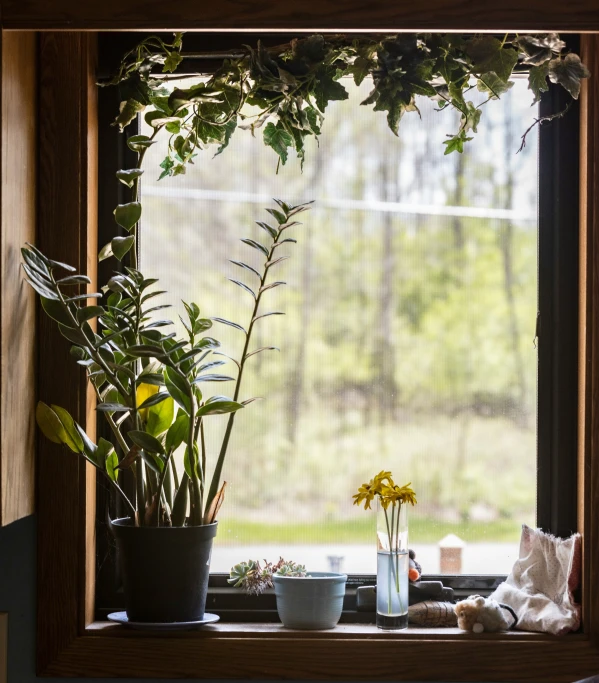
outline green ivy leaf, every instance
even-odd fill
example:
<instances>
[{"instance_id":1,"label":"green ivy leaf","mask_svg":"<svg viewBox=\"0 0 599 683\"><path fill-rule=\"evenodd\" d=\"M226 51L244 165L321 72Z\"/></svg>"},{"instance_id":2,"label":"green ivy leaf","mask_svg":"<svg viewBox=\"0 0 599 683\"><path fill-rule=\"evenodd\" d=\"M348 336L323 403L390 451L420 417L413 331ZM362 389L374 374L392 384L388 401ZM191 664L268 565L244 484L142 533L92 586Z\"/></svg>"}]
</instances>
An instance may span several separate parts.
<instances>
[{"instance_id":1,"label":"green ivy leaf","mask_svg":"<svg viewBox=\"0 0 599 683\"><path fill-rule=\"evenodd\" d=\"M330 72L323 67L316 72L317 80L314 89L314 94L316 103L321 112L324 112L329 101L338 100L344 100L348 98L348 93L341 83L335 80Z\"/></svg>"},{"instance_id":2,"label":"green ivy leaf","mask_svg":"<svg viewBox=\"0 0 599 683\"><path fill-rule=\"evenodd\" d=\"M285 130L276 126L270 121L266 126L263 133L263 139L265 144L273 149L279 156L283 165L285 164L288 158L288 148L293 146L294 142L292 136Z\"/></svg>"},{"instance_id":3,"label":"green ivy leaf","mask_svg":"<svg viewBox=\"0 0 599 683\"><path fill-rule=\"evenodd\" d=\"M179 120L175 121L170 121L166 123L165 128L168 133L173 134L179 134L181 129L181 122L182 121Z\"/></svg>"},{"instance_id":4,"label":"green ivy leaf","mask_svg":"<svg viewBox=\"0 0 599 683\"><path fill-rule=\"evenodd\" d=\"M501 41L496 38L488 36L476 36L468 41L464 50L472 60L472 70L477 74L482 74L492 71L496 73L498 77L504 81L508 80L518 60L518 52L512 48L504 46Z\"/></svg>"},{"instance_id":5,"label":"green ivy leaf","mask_svg":"<svg viewBox=\"0 0 599 683\"><path fill-rule=\"evenodd\" d=\"M358 56L351 67L350 70L354 78L354 81L357 86L361 85L361 84L368 75L370 71L373 66L373 62L362 56Z\"/></svg>"},{"instance_id":6,"label":"green ivy leaf","mask_svg":"<svg viewBox=\"0 0 599 683\"><path fill-rule=\"evenodd\" d=\"M463 147L465 142L474 139L470 137L466 137L465 131L461 131L458 135L451 137L447 140L442 143L447 146L444 153L446 155L454 151L461 153L463 153Z\"/></svg>"},{"instance_id":7,"label":"green ivy leaf","mask_svg":"<svg viewBox=\"0 0 599 683\"><path fill-rule=\"evenodd\" d=\"M221 154L225 148L229 145L230 140L237 126L237 117L234 117L227 122L223 127L224 129L224 138L222 143L215 154L215 157Z\"/></svg>"},{"instance_id":8,"label":"green ivy leaf","mask_svg":"<svg viewBox=\"0 0 599 683\"><path fill-rule=\"evenodd\" d=\"M547 81L547 77L549 74L549 64L546 63L540 66L534 66L530 68L528 79L528 88L533 92L534 96L533 104L537 103L541 98L541 94L548 91L549 85Z\"/></svg>"},{"instance_id":9,"label":"green ivy leaf","mask_svg":"<svg viewBox=\"0 0 599 683\"><path fill-rule=\"evenodd\" d=\"M134 99L130 99L120 102L119 113L112 125L118 125L120 130L123 131L125 127L135 119L139 113L145 109L145 105Z\"/></svg>"},{"instance_id":10,"label":"green ivy leaf","mask_svg":"<svg viewBox=\"0 0 599 683\"><path fill-rule=\"evenodd\" d=\"M183 58L179 52L174 51L170 52L165 60L163 67L163 72L174 72L183 59Z\"/></svg>"},{"instance_id":11,"label":"green ivy leaf","mask_svg":"<svg viewBox=\"0 0 599 683\"><path fill-rule=\"evenodd\" d=\"M138 202L131 202L126 204L118 205L113 212L117 223L119 225L128 231L132 230L140 219L142 211L142 205Z\"/></svg>"},{"instance_id":12,"label":"green ivy leaf","mask_svg":"<svg viewBox=\"0 0 599 683\"><path fill-rule=\"evenodd\" d=\"M175 163L170 157L166 157L160 164L160 166L163 170L158 179L160 180L167 176L172 175L172 170L175 165Z\"/></svg>"},{"instance_id":13,"label":"green ivy leaf","mask_svg":"<svg viewBox=\"0 0 599 683\"><path fill-rule=\"evenodd\" d=\"M560 84L569 92L574 99L578 99L580 92L580 83L581 79L590 77L590 72L580 59L576 54L571 53L566 55L563 59L559 57L550 61L548 65L549 69L549 77L551 82Z\"/></svg>"},{"instance_id":14,"label":"green ivy leaf","mask_svg":"<svg viewBox=\"0 0 599 683\"><path fill-rule=\"evenodd\" d=\"M467 132L467 131L471 130L476 133L477 131L477 126L480 120L482 112L481 110L474 106L473 102L467 101L467 115L463 117L461 123L463 131Z\"/></svg>"},{"instance_id":15,"label":"green ivy leaf","mask_svg":"<svg viewBox=\"0 0 599 683\"><path fill-rule=\"evenodd\" d=\"M488 93L491 99L497 99L503 94L513 87L514 83L513 81L505 81L498 76L495 72L488 72L481 75L477 82L477 87L479 91Z\"/></svg>"}]
</instances>

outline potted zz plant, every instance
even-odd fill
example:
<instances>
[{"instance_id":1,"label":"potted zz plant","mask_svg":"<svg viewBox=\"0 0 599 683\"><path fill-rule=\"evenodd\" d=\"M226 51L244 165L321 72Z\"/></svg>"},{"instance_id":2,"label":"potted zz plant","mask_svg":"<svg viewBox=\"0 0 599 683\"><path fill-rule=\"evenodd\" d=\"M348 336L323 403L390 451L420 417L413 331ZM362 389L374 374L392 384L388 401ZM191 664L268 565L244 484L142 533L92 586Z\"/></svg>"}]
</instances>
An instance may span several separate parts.
<instances>
[{"instance_id":1,"label":"potted zz plant","mask_svg":"<svg viewBox=\"0 0 599 683\"><path fill-rule=\"evenodd\" d=\"M86 459L105 476L124 503L128 516L111 522L121 557L127 615L129 622L202 622L204 615L211 548L217 529L217 515L223 500L226 482L222 482L222 471L236 413L255 399L239 400L245 363L255 354L275 347L250 348L252 333L259 320L274 313L260 310L266 292L282 282L268 283L269 273L282 258L277 247L288 241L285 230L298 223L292 218L307 209L306 205L290 206L279 200L277 209L269 209L276 225L261 224L269 237L266 243L242 240L264 256L261 271L241 262L236 263L259 280L257 288L236 282L253 294L253 307L247 328L223 319L202 317L196 303L185 304L186 317L181 319L187 335L179 339L171 329L171 320L155 320L153 314L169 304L156 304L157 297L166 293L156 289L157 280L143 275L136 267L126 267L111 278L100 294L85 291L91 280L69 265L50 259L30 243L21 250L27 281L40 296L42 307L69 343L75 362L84 367L97 398L97 410L105 420L111 436L94 441L64 408L39 401L36 411L37 423L47 438ZM215 322L236 327L245 337L240 360L230 359L236 367L236 377L213 372L225 363L218 340L206 334ZM213 471L209 474L204 421L228 413L228 422ZM205 397L201 388L208 382L235 381L233 398L217 395ZM120 484L120 472L132 470L136 495L127 495ZM183 466L177 466L174 454L183 451ZM135 254L135 231L131 225L132 250Z\"/></svg>"},{"instance_id":2,"label":"potted zz plant","mask_svg":"<svg viewBox=\"0 0 599 683\"><path fill-rule=\"evenodd\" d=\"M265 562L263 567L259 561L252 560L240 563L231 568L229 583L242 588L250 595L259 595L265 591L274 587L278 614L284 626L288 628L315 630L335 628L342 613L347 578L346 574L330 572L307 572L304 566L281 558L276 564Z\"/></svg>"}]
</instances>

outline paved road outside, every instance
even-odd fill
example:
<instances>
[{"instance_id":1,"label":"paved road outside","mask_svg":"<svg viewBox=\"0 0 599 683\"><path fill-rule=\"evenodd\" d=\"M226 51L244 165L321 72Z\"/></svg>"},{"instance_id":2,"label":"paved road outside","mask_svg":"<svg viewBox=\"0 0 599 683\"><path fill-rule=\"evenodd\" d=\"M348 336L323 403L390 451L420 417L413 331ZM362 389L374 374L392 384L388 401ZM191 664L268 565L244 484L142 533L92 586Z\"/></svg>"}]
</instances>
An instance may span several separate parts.
<instances>
[{"instance_id":1,"label":"paved road outside","mask_svg":"<svg viewBox=\"0 0 599 683\"><path fill-rule=\"evenodd\" d=\"M276 561L280 556L306 565L307 570L322 571L340 570L351 573L376 573L376 553L374 545L275 545L220 547L216 544L213 550L211 564L211 572L229 572L230 567L243 560L254 559ZM508 543L482 543L466 545L462 552L462 574L508 574L518 556L518 544ZM421 545L413 547L425 574L440 574L440 548L436 545Z\"/></svg>"}]
</instances>

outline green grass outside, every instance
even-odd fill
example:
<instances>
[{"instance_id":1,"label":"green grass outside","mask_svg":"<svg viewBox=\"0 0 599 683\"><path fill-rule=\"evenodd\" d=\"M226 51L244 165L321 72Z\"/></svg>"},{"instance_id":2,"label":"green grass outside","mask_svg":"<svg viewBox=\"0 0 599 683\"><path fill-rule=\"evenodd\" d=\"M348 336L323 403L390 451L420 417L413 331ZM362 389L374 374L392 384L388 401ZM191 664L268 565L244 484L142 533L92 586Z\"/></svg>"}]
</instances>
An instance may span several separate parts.
<instances>
[{"instance_id":1,"label":"green grass outside","mask_svg":"<svg viewBox=\"0 0 599 683\"><path fill-rule=\"evenodd\" d=\"M300 545L337 543L346 544L374 543L374 514L365 513L363 519L349 520L325 520L314 523L297 523L269 524L238 519L225 519L221 522L218 537L219 544L235 544L239 545L262 544L296 544ZM520 537L520 525L513 520L505 519L488 522L466 522L458 524L438 521L427 518L412 517L409 522L409 533L410 543L437 543L448 534L454 533L468 543L485 542L518 542Z\"/></svg>"}]
</instances>

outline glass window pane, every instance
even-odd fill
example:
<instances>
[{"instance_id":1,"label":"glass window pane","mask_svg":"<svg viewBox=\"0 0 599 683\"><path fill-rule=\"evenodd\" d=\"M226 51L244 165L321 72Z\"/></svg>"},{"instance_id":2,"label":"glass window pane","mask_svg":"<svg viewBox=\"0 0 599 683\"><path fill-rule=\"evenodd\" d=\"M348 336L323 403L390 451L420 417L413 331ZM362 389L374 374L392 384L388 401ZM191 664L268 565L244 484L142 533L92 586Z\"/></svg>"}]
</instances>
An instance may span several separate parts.
<instances>
[{"instance_id":1,"label":"glass window pane","mask_svg":"<svg viewBox=\"0 0 599 683\"><path fill-rule=\"evenodd\" d=\"M451 533L463 541L461 573L507 573L517 555L521 523L535 524L536 478L536 350L534 342L537 301L537 141L534 132L518 155L519 139L537 114L524 80L518 80L502 101L485 106L479 130L463 154L444 155L443 140L460 125L453 111L437 111L429 100L419 101L420 112L404 116L397 138L388 130L384 114L359 106L370 86L351 87L349 100L328 105L320 145L308 141L304 169L292 157L276 174L277 156L261 143L261 132L237 131L225 152L213 159L214 147L199 153L186 175L157 181L147 170L143 180L144 212L140 262L145 273L160 279L172 302L196 301L205 316L220 316L248 326L252 300L226 278L238 278L253 286L252 276L229 262L233 258L260 268L260 255L239 240L265 235L254 221L270 219L264 210L275 196L293 204L314 199L314 207L292 231L299 243L279 250L291 259L277 266L276 278L288 283L268 293L263 311L286 311L258 322L252 347L277 346L281 352L264 352L248 362L241 398L265 397L238 414L223 476L229 482L212 559L212 570L219 572L244 559L294 559L317 571L338 567L350 573L375 573L375 515L352 506L352 493L381 469L391 469L398 483L412 482L420 503L410 511L410 543L427 574L441 571L439 542ZM243 341L241 332L216 324L211 332L231 356L239 357ZM227 418L207 420L209 462L214 464ZM166 152L164 139L148 151L145 167L154 170ZM232 384L203 385L209 393L230 394Z\"/></svg>"}]
</instances>

